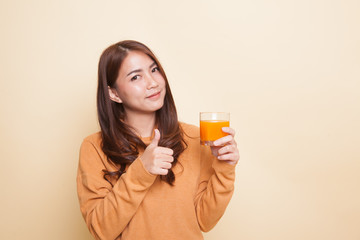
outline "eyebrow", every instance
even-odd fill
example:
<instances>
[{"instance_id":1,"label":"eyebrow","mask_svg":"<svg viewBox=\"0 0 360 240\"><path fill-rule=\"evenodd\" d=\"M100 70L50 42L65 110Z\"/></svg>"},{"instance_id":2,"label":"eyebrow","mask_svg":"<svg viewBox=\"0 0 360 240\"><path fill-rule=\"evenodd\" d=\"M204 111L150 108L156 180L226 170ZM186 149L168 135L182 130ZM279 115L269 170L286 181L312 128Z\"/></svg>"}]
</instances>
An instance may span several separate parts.
<instances>
[{"instance_id":1,"label":"eyebrow","mask_svg":"<svg viewBox=\"0 0 360 240\"><path fill-rule=\"evenodd\" d=\"M143 70L141 69L136 69L132 71L127 74L127 76L128 76L134 73L140 72ZM148 67L151 68L157 65L157 64L158 63L154 62Z\"/></svg>"},{"instance_id":2,"label":"eyebrow","mask_svg":"<svg viewBox=\"0 0 360 240\"><path fill-rule=\"evenodd\" d=\"M135 69L137 70L134 70L128 73L127 76L128 76L134 73L140 72L143 70L139 69Z\"/></svg>"},{"instance_id":3,"label":"eyebrow","mask_svg":"<svg viewBox=\"0 0 360 240\"><path fill-rule=\"evenodd\" d=\"M157 64L158 63L154 62L148 67L151 68L157 65Z\"/></svg>"}]
</instances>

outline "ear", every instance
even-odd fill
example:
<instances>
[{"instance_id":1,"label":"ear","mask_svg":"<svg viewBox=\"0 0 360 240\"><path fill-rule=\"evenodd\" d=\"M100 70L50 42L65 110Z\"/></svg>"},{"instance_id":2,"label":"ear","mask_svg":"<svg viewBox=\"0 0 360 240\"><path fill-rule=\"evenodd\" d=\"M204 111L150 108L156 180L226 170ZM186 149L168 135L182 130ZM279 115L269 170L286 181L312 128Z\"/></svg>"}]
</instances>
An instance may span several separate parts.
<instances>
[{"instance_id":1,"label":"ear","mask_svg":"<svg viewBox=\"0 0 360 240\"><path fill-rule=\"evenodd\" d=\"M116 89L112 88L111 89L109 85L108 87L109 95L111 100L118 103L122 103L122 101L118 95L116 91Z\"/></svg>"}]
</instances>

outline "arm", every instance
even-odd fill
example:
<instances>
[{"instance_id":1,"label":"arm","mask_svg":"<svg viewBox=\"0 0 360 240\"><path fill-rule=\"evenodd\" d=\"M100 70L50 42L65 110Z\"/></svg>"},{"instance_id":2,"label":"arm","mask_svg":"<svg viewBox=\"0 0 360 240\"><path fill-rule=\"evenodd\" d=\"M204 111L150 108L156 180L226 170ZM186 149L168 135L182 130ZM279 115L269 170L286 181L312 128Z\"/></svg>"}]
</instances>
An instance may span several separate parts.
<instances>
[{"instance_id":1,"label":"arm","mask_svg":"<svg viewBox=\"0 0 360 240\"><path fill-rule=\"evenodd\" d=\"M215 146L210 149L209 147L201 146L201 168L200 181L195 202L195 207L199 225L202 231L206 232L212 229L223 215L228 204L232 196L234 190L235 172L235 166L239 159L239 155L234 136L235 133L230 127L222 130L231 134L214 142Z\"/></svg>"},{"instance_id":2,"label":"arm","mask_svg":"<svg viewBox=\"0 0 360 240\"><path fill-rule=\"evenodd\" d=\"M202 153L202 168L203 172L200 177L200 181L196 198L195 205L196 212L199 225L202 231L206 232L211 230L221 218L232 196L234 190L235 172L235 166L218 160L212 155L210 149L202 146L201 155Z\"/></svg>"},{"instance_id":3,"label":"arm","mask_svg":"<svg viewBox=\"0 0 360 240\"><path fill-rule=\"evenodd\" d=\"M93 236L97 239L114 239L118 237L134 215L145 196L148 190L155 180L156 175L150 174L144 167L141 160L138 158L131 164L127 170L112 187L110 183L103 179L103 174L102 169L106 169L104 163L106 162L105 155L92 142L84 140L80 150L80 156L77 180L77 185L78 195L80 203L81 211L88 227Z\"/></svg>"}]
</instances>

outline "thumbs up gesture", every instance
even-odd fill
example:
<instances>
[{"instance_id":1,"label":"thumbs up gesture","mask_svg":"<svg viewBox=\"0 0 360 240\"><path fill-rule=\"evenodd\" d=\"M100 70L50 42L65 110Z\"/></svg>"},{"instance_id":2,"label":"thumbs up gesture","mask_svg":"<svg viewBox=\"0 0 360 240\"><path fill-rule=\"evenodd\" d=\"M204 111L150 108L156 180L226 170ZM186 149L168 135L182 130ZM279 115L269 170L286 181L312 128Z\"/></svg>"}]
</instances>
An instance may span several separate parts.
<instances>
[{"instance_id":1,"label":"thumbs up gesture","mask_svg":"<svg viewBox=\"0 0 360 240\"><path fill-rule=\"evenodd\" d=\"M153 139L151 143L149 144L140 158L141 159L146 170L152 174L163 175L167 175L168 171L171 167L174 160L173 155L173 150L169 148L163 147L158 146L158 145L160 138L160 133L158 129L155 129L155 134Z\"/></svg>"}]
</instances>

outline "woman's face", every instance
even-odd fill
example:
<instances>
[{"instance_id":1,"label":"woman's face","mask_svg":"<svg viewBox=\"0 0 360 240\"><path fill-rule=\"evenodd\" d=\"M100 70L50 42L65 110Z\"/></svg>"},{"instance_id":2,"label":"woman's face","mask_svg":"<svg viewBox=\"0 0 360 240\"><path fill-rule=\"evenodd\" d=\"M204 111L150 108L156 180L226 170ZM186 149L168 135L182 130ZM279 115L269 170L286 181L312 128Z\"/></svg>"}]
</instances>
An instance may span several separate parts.
<instances>
[{"instance_id":1,"label":"woman's face","mask_svg":"<svg viewBox=\"0 0 360 240\"><path fill-rule=\"evenodd\" d=\"M118 102L123 104L126 114L130 114L135 113L135 114L152 113L161 108L163 105L166 92L165 81L156 64L149 56L142 52L138 51L130 51L123 61L119 71L118 77L113 88L109 88L110 97L113 101Z\"/></svg>"}]
</instances>

